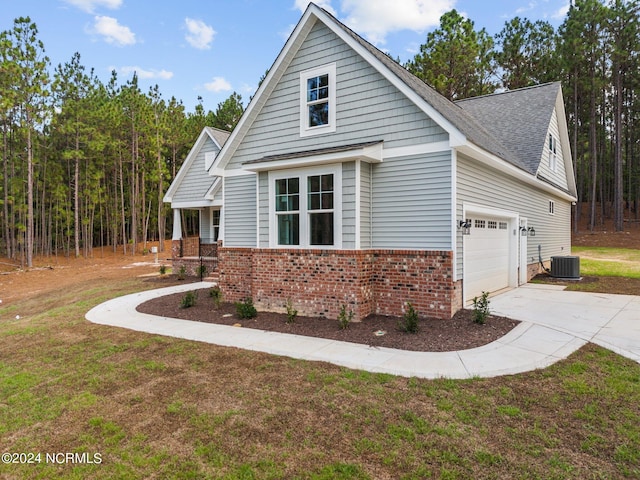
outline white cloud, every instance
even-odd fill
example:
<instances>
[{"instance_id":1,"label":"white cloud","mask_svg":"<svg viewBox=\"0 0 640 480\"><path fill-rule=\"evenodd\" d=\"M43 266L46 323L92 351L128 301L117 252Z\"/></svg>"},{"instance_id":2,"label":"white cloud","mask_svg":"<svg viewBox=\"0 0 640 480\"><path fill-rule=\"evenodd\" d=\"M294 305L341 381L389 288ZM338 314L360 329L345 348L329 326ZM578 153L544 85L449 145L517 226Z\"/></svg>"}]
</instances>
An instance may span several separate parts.
<instances>
[{"instance_id":1,"label":"white cloud","mask_svg":"<svg viewBox=\"0 0 640 480\"><path fill-rule=\"evenodd\" d=\"M139 79L162 79L167 80L173 77L173 72L162 69L163 70L158 70L154 69L146 70L140 67L136 66L124 66L117 69L120 73L126 76L136 73ZM110 70L114 70L111 67Z\"/></svg>"},{"instance_id":2,"label":"white cloud","mask_svg":"<svg viewBox=\"0 0 640 480\"><path fill-rule=\"evenodd\" d=\"M552 18L558 20L563 20L567 15L569 11L570 5L571 4L567 1L564 5L557 10L552 14Z\"/></svg>"},{"instance_id":3,"label":"white cloud","mask_svg":"<svg viewBox=\"0 0 640 480\"><path fill-rule=\"evenodd\" d=\"M185 38L192 47L203 50L211 48L211 43L216 33L214 29L200 20L192 19L187 17L185 20L185 26L188 32L185 36Z\"/></svg>"},{"instance_id":4,"label":"white cloud","mask_svg":"<svg viewBox=\"0 0 640 480\"><path fill-rule=\"evenodd\" d=\"M127 27L119 24L116 18L105 16L96 16L94 19L94 24L91 33L92 33L102 36L107 43L115 44L119 46L132 45L136 43L136 38L134 33Z\"/></svg>"},{"instance_id":5,"label":"white cloud","mask_svg":"<svg viewBox=\"0 0 640 480\"><path fill-rule=\"evenodd\" d=\"M341 11L348 16L343 21L356 31L363 34L372 42L378 44L384 44L387 34L394 31L407 30L422 32L434 26L439 25L440 17L454 7L456 0L396 0L392 1L384 0L342 0Z\"/></svg>"},{"instance_id":6,"label":"white cloud","mask_svg":"<svg viewBox=\"0 0 640 480\"><path fill-rule=\"evenodd\" d=\"M205 83L204 87L209 91L217 93L232 90L231 84L226 80L222 77L214 77L211 82Z\"/></svg>"},{"instance_id":7,"label":"white cloud","mask_svg":"<svg viewBox=\"0 0 640 480\"><path fill-rule=\"evenodd\" d=\"M333 15L338 16L335 10L331 4L331 0L313 0L316 5L326 10ZM311 3L311 0L294 0L294 8L296 8L302 12L304 12L308 6L309 3Z\"/></svg>"},{"instance_id":8,"label":"white cloud","mask_svg":"<svg viewBox=\"0 0 640 480\"><path fill-rule=\"evenodd\" d=\"M453 8L458 0L340 0L340 19L351 28L367 37L372 42L378 44L385 44L386 36L391 32L403 30L412 30L420 33L432 27L439 25L440 17ZM317 0L316 4L330 12L333 16L338 16L331 4L331 0ZM306 0L294 0L294 8L304 11L310 2Z\"/></svg>"},{"instance_id":9,"label":"white cloud","mask_svg":"<svg viewBox=\"0 0 640 480\"><path fill-rule=\"evenodd\" d=\"M102 7L109 9L118 9L122 4L122 0L64 0L65 2L82 10L88 13L93 13L97 8Z\"/></svg>"}]
</instances>

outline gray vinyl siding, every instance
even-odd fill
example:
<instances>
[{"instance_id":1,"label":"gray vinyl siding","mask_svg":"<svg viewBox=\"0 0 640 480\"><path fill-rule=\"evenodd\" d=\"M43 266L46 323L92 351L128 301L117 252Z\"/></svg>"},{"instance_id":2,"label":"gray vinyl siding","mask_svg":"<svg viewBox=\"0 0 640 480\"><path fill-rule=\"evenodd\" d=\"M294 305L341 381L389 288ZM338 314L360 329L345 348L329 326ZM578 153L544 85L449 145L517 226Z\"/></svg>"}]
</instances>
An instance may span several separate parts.
<instances>
[{"instance_id":1,"label":"gray vinyl siding","mask_svg":"<svg viewBox=\"0 0 640 480\"><path fill-rule=\"evenodd\" d=\"M281 154L384 139L386 148L414 145L448 140L448 134L390 83L327 27L319 22L311 31L243 139L226 168L231 169L241 168L242 163L259 159L267 155ZM300 138L300 72L336 62L336 132L327 134Z\"/></svg>"},{"instance_id":2,"label":"gray vinyl siding","mask_svg":"<svg viewBox=\"0 0 640 480\"><path fill-rule=\"evenodd\" d=\"M372 213L371 202L371 164L364 162L360 162L360 248L371 248L371 217Z\"/></svg>"},{"instance_id":3,"label":"gray vinyl siding","mask_svg":"<svg viewBox=\"0 0 640 480\"><path fill-rule=\"evenodd\" d=\"M342 163L342 249L354 249L356 246L356 171L355 162Z\"/></svg>"},{"instance_id":4,"label":"gray vinyl siding","mask_svg":"<svg viewBox=\"0 0 640 480\"><path fill-rule=\"evenodd\" d=\"M218 190L215 194L213 198L213 202L217 205L222 205L223 199L223 190L222 188L218 188ZM213 178L215 182L215 179L217 177L210 177Z\"/></svg>"},{"instance_id":5,"label":"gray vinyl siding","mask_svg":"<svg viewBox=\"0 0 640 480\"><path fill-rule=\"evenodd\" d=\"M196 156L186 173L172 199L173 202L193 202L203 200L205 195L213 183L214 178L208 175L205 169L205 154L208 152L213 152L217 154L219 150L213 141L208 137Z\"/></svg>"},{"instance_id":6,"label":"gray vinyl siding","mask_svg":"<svg viewBox=\"0 0 640 480\"><path fill-rule=\"evenodd\" d=\"M210 239L213 237L212 228L212 208L201 208L199 216L199 234L201 239Z\"/></svg>"},{"instance_id":7,"label":"gray vinyl siding","mask_svg":"<svg viewBox=\"0 0 640 480\"><path fill-rule=\"evenodd\" d=\"M268 172L261 172L258 174L259 188L259 248L269 248L269 201L268 176Z\"/></svg>"},{"instance_id":8,"label":"gray vinyl siding","mask_svg":"<svg viewBox=\"0 0 640 480\"><path fill-rule=\"evenodd\" d=\"M527 263L535 263L538 259L538 245L541 246L542 258L544 262L554 255L570 255L571 243L570 219L571 215L571 204L567 201L509 177L499 171L491 169L463 155L458 155L457 166L457 219L461 219L463 214L463 204L468 203L515 212L527 219L529 227L535 227L536 237L529 237L527 243ZM458 278L462 278L463 273L462 260L462 234L457 234L457 268ZM549 215L549 201L555 201L555 215Z\"/></svg>"},{"instance_id":9,"label":"gray vinyl siding","mask_svg":"<svg viewBox=\"0 0 640 480\"><path fill-rule=\"evenodd\" d=\"M451 151L387 159L382 163L372 165L372 248L444 250L451 250L451 206Z\"/></svg>"},{"instance_id":10,"label":"gray vinyl siding","mask_svg":"<svg viewBox=\"0 0 640 480\"><path fill-rule=\"evenodd\" d=\"M545 138L545 144L542 157L538 171L538 175L549 180L554 184L568 190L567 178L562 149L559 136L559 127L557 115L555 109L554 109L548 132ZM550 153L548 136L550 132L557 142L556 148L557 168L555 172L550 168L549 158Z\"/></svg>"},{"instance_id":11,"label":"gray vinyl siding","mask_svg":"<svg viewBox=\"0 0 640 480\"><path fill-rule=\"evenodd\" d=\"M256 212L256 187L257 175L251 175L235 176L225 178L224 241L224 245L230 247L256 247L256 227L257 223Z\"/></svg>"}]
</instances>

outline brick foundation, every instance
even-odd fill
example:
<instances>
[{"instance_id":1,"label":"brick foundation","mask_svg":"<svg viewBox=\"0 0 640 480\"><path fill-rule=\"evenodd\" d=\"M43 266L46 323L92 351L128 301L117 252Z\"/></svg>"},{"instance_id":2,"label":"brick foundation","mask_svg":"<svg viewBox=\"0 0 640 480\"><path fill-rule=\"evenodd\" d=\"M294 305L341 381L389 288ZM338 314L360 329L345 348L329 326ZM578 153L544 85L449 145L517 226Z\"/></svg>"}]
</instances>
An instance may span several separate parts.
<instances>
[{"instance_id":1,"label":"brick foundation","mask_svg":"<svg viewBox=\"0 0 640 480\"><path fill-rule=\"evenodd\" d=\"M546 271L542 267L539 262L535 262L537 263L532 263L527 265L527 281L530 281L532 278L541 273L543 273ZM549 269L551 265L550 259L549 261L544 262L544 266Z\"/></svg>"},{"instance_id":2,"label":"brick foundation","mask_svg":"<svg viewBox=\"0 0 640 480\"><path fill-rule=\"evenodd\" d=\"M172 254L172 269L174 274L178 273L181 267L185 267L187 277L188 276L200 276L199 271L200 264L206 267L206 274L203 276L209 276L216 272L218 267L218 260L216 256L210 257L205 257L191 256L181 257L181 240L172 240L171 252Z\"/></svg>"},{"instance_id":3,"label":"brick foundation","mask_svg":"<svg viewBox=\"0 0 640 480\"><path fill-rule=\"evenodd\" d=\"M251 296L258 309L282 312L288 299L301 315L337 318L343 304L354 313L354 319L360 320L372 313L399 316L405 312L407 302L411 303L420 315L443 319L450 318L462 305L461 282L453 282L453 260L451 251L349 250L249 249L248 248L218 248L219 283L226 301L240 301Z\"/></svg>"}]
</instances>

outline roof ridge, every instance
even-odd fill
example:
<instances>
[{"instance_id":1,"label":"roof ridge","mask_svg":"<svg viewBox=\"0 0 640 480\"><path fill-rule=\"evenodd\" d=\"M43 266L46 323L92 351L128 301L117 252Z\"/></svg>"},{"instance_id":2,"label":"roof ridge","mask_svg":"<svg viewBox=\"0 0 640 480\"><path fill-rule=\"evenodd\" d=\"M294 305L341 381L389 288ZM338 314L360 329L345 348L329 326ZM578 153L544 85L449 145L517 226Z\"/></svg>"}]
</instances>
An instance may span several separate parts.
<instances>
[{"instance_id":1,"label":"roof ridge","mask_svg":"<svg viewBox=\"0 0 640 480\"><path fill-rule=\"evenodd\" d=\"M540 84L536 85L532 85L511 90L498 91L488 94L475 96L457 100L454 101L455 104L461 103L467 101L490 97L521 93L524 91L557 85L561 85L561 81L553 81Z\"/></svg>"}]
</instances>

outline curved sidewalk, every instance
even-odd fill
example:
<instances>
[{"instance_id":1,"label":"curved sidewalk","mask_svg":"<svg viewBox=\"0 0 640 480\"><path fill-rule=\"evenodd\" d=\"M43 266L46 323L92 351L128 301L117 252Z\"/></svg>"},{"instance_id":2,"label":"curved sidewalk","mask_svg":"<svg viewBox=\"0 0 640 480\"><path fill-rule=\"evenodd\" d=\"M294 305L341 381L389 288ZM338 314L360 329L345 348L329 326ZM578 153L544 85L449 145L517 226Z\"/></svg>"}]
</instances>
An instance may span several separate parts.
<instances>
[{"instance_id":1,"label":"curved sidewalk","mask_svg":"<svg viewBox=\"0 0 640 480\"><path fill-rule=\"evenodd\" d=\"M113 299L95 307L85 315L90 322L150 333L314 361L323 361L350 368L410 377L459 379L475 377L490 377L524 372L548 366L566 357L589 341L593 341L609 322L602 317L576 332L564 325L557 315L543 317L547 322L539 321L541 317L529 319L533 305L548 304L548 292L559 292L556 286L543 293L537 288L523 287L500 294L491 300L491 308L494 313L521 320L521 324L499 340L478 348L453 352L414 352L280 333L154 316L137 312L136 305L159 296L212 286L212 283L202 282L136 293ZM640 317L640 297L614 296L628 298L620 304L626 306L630 304L636 308L629 318ZM637 353L636 361L640 361L640 334L638 334ZM603 343L609 341L611 336L603 335ZM542 295L546 298L543 302L534 299ZM623 348L618 348L619 353L629 353ZM558 308L559 316L567 311ZM625 336L613 332L615 338ZM564 294L577 292L560 292ZM589 334L595 328L596 332Z\"/></svg>"}]
</instances>

